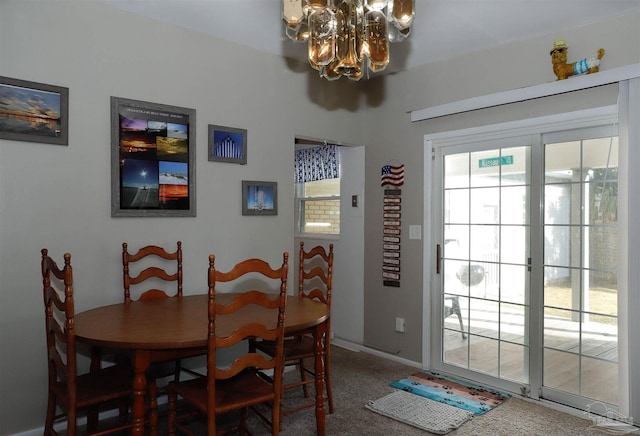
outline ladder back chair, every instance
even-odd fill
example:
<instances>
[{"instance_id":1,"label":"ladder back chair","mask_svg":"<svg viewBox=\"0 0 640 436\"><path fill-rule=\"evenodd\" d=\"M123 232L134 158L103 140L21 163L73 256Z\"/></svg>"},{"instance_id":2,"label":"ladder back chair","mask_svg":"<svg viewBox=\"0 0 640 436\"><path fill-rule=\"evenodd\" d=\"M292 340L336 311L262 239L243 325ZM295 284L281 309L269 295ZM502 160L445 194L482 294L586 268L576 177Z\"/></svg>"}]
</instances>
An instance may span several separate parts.
<instances>
[{"instance_id":1,"label":"ladder back chair","mask_svg":"<svg viewBox=\"0 0 640 436\"><path fill-rule=\"evenodd\" d=\"M132 284L137 290L144 289L140 291L137 299L144 301L149 300L167 298L171 296L181 297L183 289L182 252L182 246L181 241L177 241L177 251L172 253L168 252L162 247L151 245L143 247L134 254L128 253L128 245L125 241L122 245L123 251L122 255L123 267L124 297L125 302L132 302L131 293L131 288ZM154 265L148 266L143 262L150 262L153 256L168 261L176 261L175 272L169 272L165 269ZM150 288L150 284L153 279L157 279L153 284L165 282L169 283L174 282L176 287L175 294L171 295L167 293L168 287L162 286L166 289ZM139 272L134 276L131 275L131 263L141 262L137 265L142 265Z\"/></svg>"},{"instance_id":2,"label":"ladder back chair","mask_svg":"<svg viewBox=\"0 0 640 436\"><path fill-rule=\"evenodd\" d=\"M281 397L282 393L284 324L288 268L288 253L284 252L282 267L273 270L266 261L259 259L249 259L239 263L229 272L216 271L214 254L209 256L208 280L208 330L207 377L180 382L171 382L169 389L169 435L174 435L177 427L176 404L178 396L207 416L208 436L217 435L216 416L236 410L241 410L241 419L238 426L223 432L240 430L244 434L248 434L248 409L262 403L271 403L271 419L254 410L263 420L270 424L273 435L279 435ZM218 367L217 352L245 341L251 336L275 342L276 354L272 357L251 351L235 359L230 366ZM256 275L261 282L269 280L274 286L279 285L279 294L266 293L256 289L256 281L248 282L251 289L237 294L229 304L221 304L216 299L216 284L222 282L239 283ZM240 311L247 310L250 306L262 308L257 312L253 312L231 331L216 331L216 318L226 316L243 316ZM272 383L262 374L263 370L272 370L276 383Z\"/></svg>"},{"instance_id":3,"label":"ladder back chair","mask_svg":"<svg viewBox=\"0 0 640 436\"><path fill-rule=\"evenodd\" d=\"M134 301L148 301L169 298L181 298L183 294L183 262L182 243L178 240L176 251L171 253L161 246L151 245L142 247L134 254L129 253L128 243L124 242L122 248L124 303ZM158 387L158 380L170 377L174 381L180 381L181 372L185 372L193 376L203 376L182 366L182 359L206 354L206 348L194 350L193 349L174 351L171 356L172 360L165 362L156 362L152 364L147 372L150 388L149 396L152 425L156 422L157 396L167 394L168 383Z\"/></svg>"},{"instance_id":4,"label":"ladder back chair","mask_svg":"<svg viewBox=\"0 0 640 436\"><path fill-rule=\"evenodd\" d=\"M314 299L327 305L329 313L331 309L332 282L333 266L333 244L330 244L328 251L322 246L315 246L308 251L304 250L304 242L300 241L298 275L298 297ZM306 331L296 332L295 336L285 338L284 353L285 365L296 365L299 370L300 380L284 384L284 391L301 386L305 398L309 397L308 385L314 383L315 372L309 367L305 365L305 360L312 359L315 355L313 329ZM334 413L334 404L330 379L330 317L327 321L326 336L322 338L325 350L325 379L326 393L330 413ZM259 350L269 355L275 355L274 343L267 341L250 340L250 348ZM291 407L287 407L283 404L282 416L302 409L315 406L315 400ZM306 377L311 374L311 378Z\"/></svg>"},{"instance_id":5,"label":"ladder back chair","mask_svg":"<svg viewBox=\"0 0 640 436\"><path fill-rule=\"evenodd\" d=\"M41 270L43 284L48 372L48 401L44 431L44 435L57 435L53 425L62 418L66 416L67 425L66 434L72 436L78 434L77 423L78 413L87 409L87 431L91 434L100 435L118 432L133 426L127 418L129 399L132 394L132 373L127 365L115 365L105 368L92 368L91 372L81 375L77 375L77 364L74 315L75 317L73 278L70 253L64 254L64 265L61 270L56 263L48 254L48 249L42 249ZM106 429L97 430L98 418L98 407L102 406L119 407L119 419L116 425ZM61 414L55 415L59 407Z\"/></svg>"}]
</instances>

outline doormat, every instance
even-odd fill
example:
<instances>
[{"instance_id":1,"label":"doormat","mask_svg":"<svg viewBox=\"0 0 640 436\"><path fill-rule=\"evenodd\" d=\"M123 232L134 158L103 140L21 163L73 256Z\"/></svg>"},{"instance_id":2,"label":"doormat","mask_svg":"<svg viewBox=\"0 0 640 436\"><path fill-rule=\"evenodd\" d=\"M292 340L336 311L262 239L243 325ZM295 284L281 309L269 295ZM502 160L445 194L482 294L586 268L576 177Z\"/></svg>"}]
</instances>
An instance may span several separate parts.
<instances>
[{"instance_id":1,"label":"doormat","mask_svg":"<svg viewBox=\"0 0 640 436\"><path fill-rule=\"evenodd\" d=\"M472 412L477 415L483 414L504 402L510 395L462 380L428 371L415 373L410 376L391 383L392 387L442 403Z\"/></svg>"},{"instance_id":2,"label":"doormat","mask_svg":"<svg viewBox=\"0 0 640 436\"><path fill-rule=\"evenodd\" d=\"M365 404L366 408L380 414L396 420L435 434L445 434L459 427L473 417L474 413L451 406L433 401L404 391L398 390L386 396L374 401L370 401Z\"/></svg>"}]
</instances>

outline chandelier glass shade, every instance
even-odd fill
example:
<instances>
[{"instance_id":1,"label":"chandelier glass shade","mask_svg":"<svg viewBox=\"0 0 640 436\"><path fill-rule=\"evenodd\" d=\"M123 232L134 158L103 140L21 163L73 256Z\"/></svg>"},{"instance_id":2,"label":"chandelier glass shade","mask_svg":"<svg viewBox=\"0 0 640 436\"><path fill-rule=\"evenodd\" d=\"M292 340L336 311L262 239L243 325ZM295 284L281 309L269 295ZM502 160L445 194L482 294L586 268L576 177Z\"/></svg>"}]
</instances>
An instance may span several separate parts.
<instances>
[{"instance_id":1,"label":"chandelier glass shade","mask_svg":"<svg viewBox=\"0 0 640 436\"><path fill-rule=\"evenodd\" d=\"M283 0L283 19L286 25L286 35L295 42L307 42L309 64L325 78L331 81L345 76L352 80L362 79L366 68L373 72L383 71L389 63L389 43L401 41L408 36L415 13L415 0Z\"/></svg>"}]
</instances>

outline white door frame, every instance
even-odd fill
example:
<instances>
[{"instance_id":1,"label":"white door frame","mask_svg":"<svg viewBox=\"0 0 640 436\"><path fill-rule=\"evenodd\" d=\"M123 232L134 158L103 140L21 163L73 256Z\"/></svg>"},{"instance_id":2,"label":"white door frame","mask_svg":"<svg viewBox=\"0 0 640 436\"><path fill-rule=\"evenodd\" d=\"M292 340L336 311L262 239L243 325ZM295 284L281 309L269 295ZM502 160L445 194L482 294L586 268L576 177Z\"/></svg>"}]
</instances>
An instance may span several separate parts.
<instances>
[{"instance_id":1,"label":"white door frame","mask_svg":"<svg viewBox=\"0 0 640 436\"><path fill-rule=\"evenodd\" d=\"M439 276L435 274L436 256L433 241L440 230L434 227L434 210L432 202L433 187L439 185L434 182L441 176L433 160L436 149L459 144L480 142L557 131L588 127L598 124L605 124L617 119L618 106L614 105L568 113L517 121L429 135L425 135L424 140L425 151L424 156L424 190L425 194L424 205L424 228L431 230L425 234L423 250L424 267L423 288L424 292L423 305L423 331L432 333L424 338L428 343L423 344L423 365L425 369L434 367L439 361L438 349L441 345L439 341L440 331L441 305L438 304L439 296L436 291L440 289ZM626 362L620 361L621 382L628 379L628 367ZM628 232L627 221L623 220L619 225L620 238L624 240ZM629 411L627 397L622 394L620 412ZM624 360L626 345L620 344L623 351L620 358ZM621 143L620 153L623 157L626 150ZM626 275L625 266L621 265L621 273ZM435 213L441 213L440 207L435 207ZM625 251L622 255L626 260L629 254ZM620 335L620 340L624 341L627 335ZM533 387L538 384L535 380L531 380ZM621 326L627 325L624 319ZM622 319L626 314L620 313ZM535 392L532 397L537 398Z\"/></svg>"}]
</instances>

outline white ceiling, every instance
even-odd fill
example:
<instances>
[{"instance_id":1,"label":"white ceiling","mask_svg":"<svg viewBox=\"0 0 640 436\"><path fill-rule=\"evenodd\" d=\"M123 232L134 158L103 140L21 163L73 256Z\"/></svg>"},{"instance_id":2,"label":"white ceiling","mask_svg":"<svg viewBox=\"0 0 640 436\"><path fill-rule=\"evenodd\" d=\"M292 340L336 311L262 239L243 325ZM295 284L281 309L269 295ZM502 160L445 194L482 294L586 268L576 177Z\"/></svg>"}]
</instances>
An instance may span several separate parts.
<instances>
[{"instance_id":1,"label":"white ceiling","mask_svg":"<svg viewBox=\"0 0 640 436\"><path fill-rule=\"evenodd\" d=\"M415 0L416 14L410 37L403 42L393 44L391 48L391 63L385 72L396 71L492 48L514 41L527 39L599 21L606 18L640 10L640 0ZM274 54L304 60L306 55L306 44L292 42L285 36L283 23L281 19L281 0L96 0L101 3L155 19L177 25ZM567 33L564 37L570 43L571 35ZM554 41L549 41L550 49Z\"/></svg>"}]
</instances>

